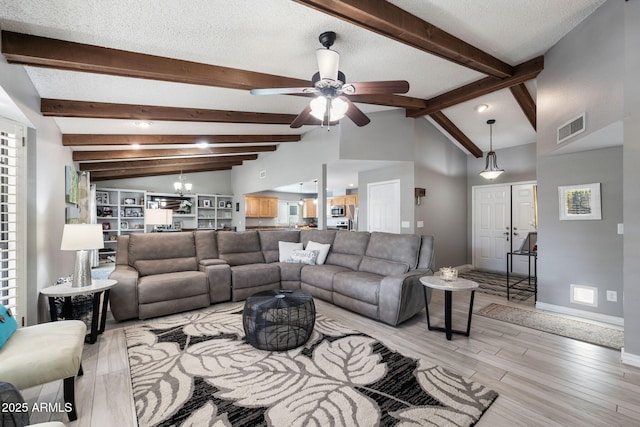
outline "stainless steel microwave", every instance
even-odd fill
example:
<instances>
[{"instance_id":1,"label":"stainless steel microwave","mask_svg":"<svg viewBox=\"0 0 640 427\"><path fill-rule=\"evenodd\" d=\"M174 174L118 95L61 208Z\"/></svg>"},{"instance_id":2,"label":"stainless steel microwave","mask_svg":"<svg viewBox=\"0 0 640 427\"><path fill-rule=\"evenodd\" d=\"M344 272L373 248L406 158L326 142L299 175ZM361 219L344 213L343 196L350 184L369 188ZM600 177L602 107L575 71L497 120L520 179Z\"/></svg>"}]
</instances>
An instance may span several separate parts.
<instances>
[{"instance_id":1,"label":"stainless steel microwave","mask_svg":"<svg viewBox=\"0 0 640 427\"><path fill-rule=\"evenodd\" d=\"M332 218L333 217L343 217L346 215L345 210L345 206L331 206L330 210Z\"/></svg>"}]
</instances>

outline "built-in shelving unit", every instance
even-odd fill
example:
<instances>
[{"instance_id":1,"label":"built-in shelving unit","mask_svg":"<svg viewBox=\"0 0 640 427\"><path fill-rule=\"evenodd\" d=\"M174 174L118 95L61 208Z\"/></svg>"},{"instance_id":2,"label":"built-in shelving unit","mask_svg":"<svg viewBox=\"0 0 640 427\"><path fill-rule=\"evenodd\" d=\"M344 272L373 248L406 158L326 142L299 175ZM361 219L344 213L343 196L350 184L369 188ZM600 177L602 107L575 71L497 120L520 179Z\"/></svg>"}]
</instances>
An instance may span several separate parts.
<instances>
[{"instance_id":1,"label":"built-in shelving unit","mask_svg":"<svg viewBox=\"0 0 640 427\"><path fill-rule=\"evenodd\" d=\"M232 229L233 196L229 195L197 194L197 229L213 229L217 230Z\"/></svg>"},{"instance_id":2,"label":"built-in shelving unit","mask_svg":"<svg viewBox=\"0 0 640 427\"><path fill-rule=\"evenodd\" d=\"M144 232L144 212L146 192L143 190L96 188L96 205L97 223L102 225L103 231L104 244L105 248L99 251L100 257L103 258L115 255L118 235L126 234Z\"/></svg>"},{"instance_id":3,"label":"built-in shelving unit","mask_svg":"<svg viewBox=\"0 0 640 427\"><path fill-rule=\"evenodd\" d=\"M146 208L152 208L169 209L173 210L173 223L171 228L176 230L185 229L194 229L197 227L196 218L197 205L196 203L197 195L193 194L186 194L181 196L177 194L165 193L147 193L147 203Z\"/></svg>"}]
</instances>

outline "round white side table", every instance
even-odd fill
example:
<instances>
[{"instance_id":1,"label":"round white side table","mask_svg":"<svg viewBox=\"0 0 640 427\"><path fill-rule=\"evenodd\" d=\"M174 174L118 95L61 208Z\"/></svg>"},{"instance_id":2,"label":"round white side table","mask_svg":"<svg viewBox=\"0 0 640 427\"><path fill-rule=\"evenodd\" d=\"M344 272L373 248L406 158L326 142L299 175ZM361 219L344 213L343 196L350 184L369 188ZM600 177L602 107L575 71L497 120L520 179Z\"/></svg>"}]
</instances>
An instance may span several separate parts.
<instances>
[{"instance_id":1,"label":"round white side table","mask_svg":"<svg viewBox=\"0 0 640 427\"><path fill-rule=\"evenodd\" d=\"M442 331L446 333L447 340L451 340L453 334L460 334L469 337L470 331L475 290L479 286L478 283L465 279L460 278L450 281L446 281L438 276L424 276L419 279L423 286L426 310L427 324L429 330ZM452 293L458 291L464 291L469 289L471 292L467 325L466 331L453 330L452 325ZM445 294L445 327L432 327L430 321L427 294L427 287L434 289L444 290Z\"/></svg>"},{"instance_id":2,"label":"round white side table","mask_svg":"<svg viewBox=\"0 0 640 427\"><path fill-rule=\"evenodd\" d=\"M109 291L117 284L117 280L107 279L93 279L91 286L77 287L73 287L69 284L55 285L44 288L39 292L48 297L50 311L51 321L57 321L57 315L55 305L55 297L64 297L63 311L63 315L67 320L72 318L72 312L71 297L86 294L93 294L93 304L91 328L90 334L87 337L86 341L92 344L96 342L98 334L102 334L105 328L107 307L109 298ZM100 300L103 293L102 304L102 308L100 311ZM100 315L100 322L98 325L98 318Z\"/></svg>"}]
</instances>

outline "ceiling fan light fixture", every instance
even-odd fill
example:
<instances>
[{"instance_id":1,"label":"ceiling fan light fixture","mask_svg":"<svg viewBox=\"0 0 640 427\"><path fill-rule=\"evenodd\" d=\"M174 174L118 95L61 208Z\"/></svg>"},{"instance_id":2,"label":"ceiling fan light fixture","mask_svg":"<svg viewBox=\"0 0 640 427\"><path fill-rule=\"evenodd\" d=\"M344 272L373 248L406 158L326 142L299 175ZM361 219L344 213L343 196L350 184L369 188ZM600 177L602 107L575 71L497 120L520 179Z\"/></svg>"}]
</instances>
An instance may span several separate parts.
<instances>
[{"instance_id":1,"label":"ceiling fan light fixture","mask_svg":"<svg viewBox=\"0 0 640 427\"><path fill-rule=\"evenodd\" d=\"M479 175L486 179L491 180L496 178L502 174L504 170L500 168L497 163L497 157L495 153L492 148L492 126L495 122L495 119L491 119L486 122L488 123L490 128L490 150L487 154L486 161L486 165L484 170Z\"/></svg>"},{"instance_id":2,"label":"ceiling fan light fixture","mask_svg":"<svg viewBox=\"0 0 640 427\"><path fill-rule=\"evenodd\" d=\"M334 81L338 80L339 53L333 50L321 48L316 50L316 56L320 78L320 79L325 80L330 80Z\"/></svg>"},{"instance_id":3,"label":"ceiling fan light fixture","mask_svg":"<svg viewBox=\"0 0 640 427\"><path fill-rule=\"evenodd\" d=\"M347 102L339 98L328 98L323 96L318 96L310 102L311 111L311 115L321 121L325 120L327 112L327 103L329 99L331 100L329 115L329 121L331 122L340 120L345 116L349 106Z\"/></svg>"}]
</instances>

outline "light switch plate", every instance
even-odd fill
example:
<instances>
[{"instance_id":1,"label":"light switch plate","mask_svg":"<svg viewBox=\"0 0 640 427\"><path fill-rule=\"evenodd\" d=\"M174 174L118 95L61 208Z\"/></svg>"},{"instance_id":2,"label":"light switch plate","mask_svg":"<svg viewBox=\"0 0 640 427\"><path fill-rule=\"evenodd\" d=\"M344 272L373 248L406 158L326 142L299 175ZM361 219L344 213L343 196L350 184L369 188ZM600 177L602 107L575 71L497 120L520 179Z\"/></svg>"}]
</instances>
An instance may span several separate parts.
<instances>
[{"instance_id":1,"label":"light switch plate","mask_svg":"<svg viewBox=\"0 0 640 427\"><path fill-rule=\"evenodd\" d=\"M423 228L424 226L424 222L422 221L417 221L417 227L419 228Z\"/></svg>"},{"instance_id":2,"label":"light switch plate","mask_svg":"<svg viewBox=\"0 0 640 427\"><path fill-rule=\"evenodd\" d=\"M408 221L402 221L401 223L401 227L404 228L410 228L410 222Z\"/></svg>"},{"instance_id":3,"label":"light switch plate","mask_svg":"<svg viewBox=\"0 0 640 427\"><path fill-rule=\"evenodd\" d=\"M617 234L621 235L624 234L624 224L622 223L618 223L617 226Z\"/></svg>"}]
</instances>

